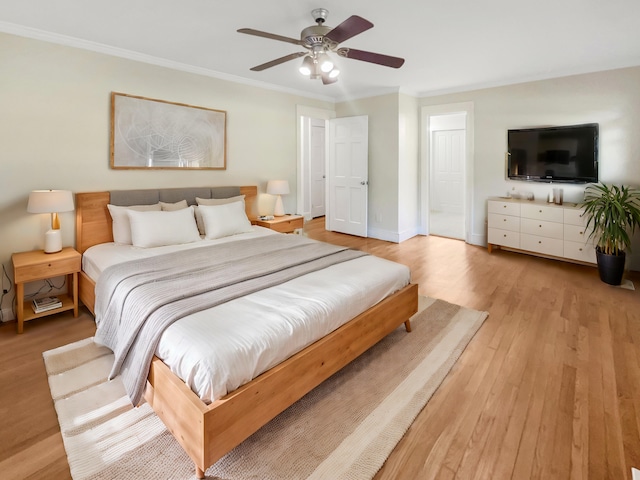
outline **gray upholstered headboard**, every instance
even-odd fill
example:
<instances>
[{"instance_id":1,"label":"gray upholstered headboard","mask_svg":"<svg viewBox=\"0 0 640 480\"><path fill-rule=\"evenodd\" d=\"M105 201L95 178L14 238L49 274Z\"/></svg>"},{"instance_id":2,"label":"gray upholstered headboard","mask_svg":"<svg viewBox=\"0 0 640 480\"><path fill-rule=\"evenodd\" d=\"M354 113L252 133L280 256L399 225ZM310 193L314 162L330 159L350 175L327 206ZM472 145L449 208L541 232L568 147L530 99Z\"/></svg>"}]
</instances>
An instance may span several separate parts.
<instances>
[{"instance_id":1,"label":"gray upholstered headboard","mask_svg":"<svg viewBox=\"0 0 640 480\"><path fill-rule=\"evenodd\" d=\"M127 190L118 190L110 191L110 204L121 206L154 204L161 202L174 203L185 199L189 205L196 205L196 197L203 198L227 198L237 196L241 194L240 187L230 186L222 187L200 187L153 189Z\"/></svg>"}]
</instances>

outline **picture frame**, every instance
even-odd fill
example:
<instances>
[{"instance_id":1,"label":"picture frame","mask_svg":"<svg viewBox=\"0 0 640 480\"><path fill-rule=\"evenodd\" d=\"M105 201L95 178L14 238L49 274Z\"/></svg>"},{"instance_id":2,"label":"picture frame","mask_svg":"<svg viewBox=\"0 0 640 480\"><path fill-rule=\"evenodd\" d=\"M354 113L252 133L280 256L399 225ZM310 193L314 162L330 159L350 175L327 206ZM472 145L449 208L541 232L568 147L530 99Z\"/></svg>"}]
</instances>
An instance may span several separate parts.
<instances>
[{"instance_id":1,"label":"picture frame","mask_svg":"<svg viewBox=\"0 0 640 480\"><path fill-rule=\"evenodd\" d=\"M163 169L178 170L187 169L226 170L226 111L115 92L111 92L111 103L110 166L114 169Z\"/></svg>"}]
</instances>

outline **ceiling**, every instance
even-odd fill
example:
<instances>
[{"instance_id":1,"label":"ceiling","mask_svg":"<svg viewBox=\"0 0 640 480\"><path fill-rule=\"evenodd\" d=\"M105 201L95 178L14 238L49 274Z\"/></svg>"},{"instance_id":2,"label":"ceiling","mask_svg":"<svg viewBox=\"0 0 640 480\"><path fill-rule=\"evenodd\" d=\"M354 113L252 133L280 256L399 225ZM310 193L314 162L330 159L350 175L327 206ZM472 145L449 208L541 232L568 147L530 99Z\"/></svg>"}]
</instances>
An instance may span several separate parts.
<instances>
[{"instance_id":1,"label":"ceiling","mask_svg":"<svg viewBox=\"0 0 640 480\"><path fill-rule=\"evenodd\" d=\"M407 0L403 1L361 0L240 0L226 1L204 0L19 0L0 0L0 31L42 39L181 69L334 101L401 91L418 97L617 68L640 65L640 2L636 0L542 0L519 2L512 0ZM331 86L303 77L297 71L301 58L258 72L249 71L251 67L304 49L288 43L237 33L238 28L251 28L298 39L301 29L314 24L310 11L320 6L329 10L326 25L334 27L352 15L360 15L375 24L373 28L344 42L342 46L406 58L405 65L397 69L336 57L341 73L339 81Z\"/></svg>"}]
</instances>

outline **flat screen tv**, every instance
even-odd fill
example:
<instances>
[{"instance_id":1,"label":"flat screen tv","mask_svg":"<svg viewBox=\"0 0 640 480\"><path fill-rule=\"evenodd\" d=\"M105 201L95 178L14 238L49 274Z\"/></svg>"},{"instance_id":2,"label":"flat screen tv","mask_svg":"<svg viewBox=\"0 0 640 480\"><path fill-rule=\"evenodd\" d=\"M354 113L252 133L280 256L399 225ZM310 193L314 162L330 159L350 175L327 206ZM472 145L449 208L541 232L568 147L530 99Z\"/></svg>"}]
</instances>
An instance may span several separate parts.
<instances>
[{"instance_id":1,"label":"flat screen tv","mask_svg":"<svg viewBox=\"0 0 640 480\"><path fill-rule=\"evenodd\" d=\"M508 130L508 150L507 175L509 179L544 182L585 183L594 183L598 181L598 143L599 129L598 124L586 124L582 125Z\"/></svg>"}]
</instances>

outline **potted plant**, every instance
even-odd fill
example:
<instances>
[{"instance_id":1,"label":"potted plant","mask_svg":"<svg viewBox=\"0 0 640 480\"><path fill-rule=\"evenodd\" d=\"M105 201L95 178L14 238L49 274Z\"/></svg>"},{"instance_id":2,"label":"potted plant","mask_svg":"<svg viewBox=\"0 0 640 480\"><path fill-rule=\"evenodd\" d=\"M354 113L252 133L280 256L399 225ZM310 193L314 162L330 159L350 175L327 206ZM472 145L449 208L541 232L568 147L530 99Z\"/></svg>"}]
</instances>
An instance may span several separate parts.
<instances>
[{"instance_id":1,"label":"potted plant","mask_svg":"<svg viewBox=\"0 0 640 480\"><path fill-rule=\"evenodd\" d=\"M631 238L636 227L640 226L640 191L628 186L608 186L603 183L589 185L585 191L585 199L582 205L587 221L586 227L587 231L591 228L590 238L594 238L596 242L596 251L597 261L600 277L603 282L613 285L620 285L623 275L626 256L625 250L631 251Z\"/></svg>"}]
</instances>

